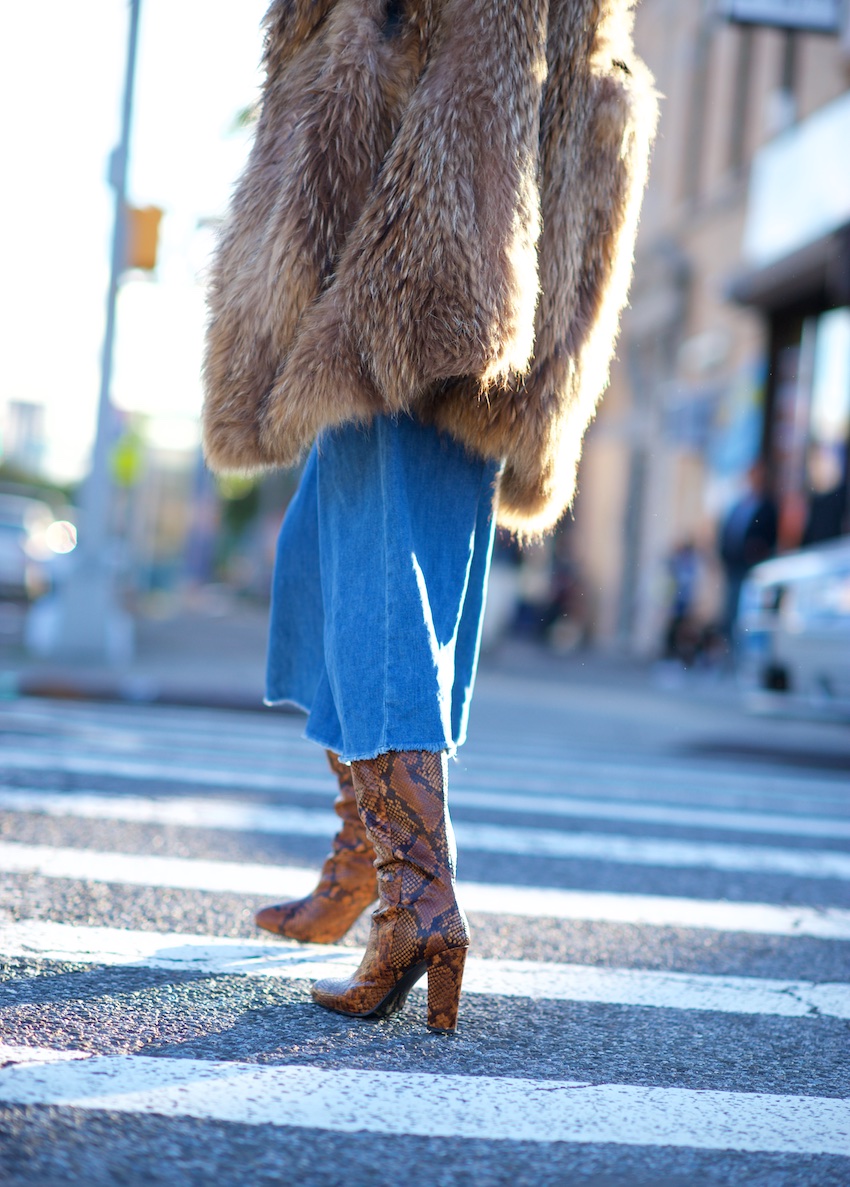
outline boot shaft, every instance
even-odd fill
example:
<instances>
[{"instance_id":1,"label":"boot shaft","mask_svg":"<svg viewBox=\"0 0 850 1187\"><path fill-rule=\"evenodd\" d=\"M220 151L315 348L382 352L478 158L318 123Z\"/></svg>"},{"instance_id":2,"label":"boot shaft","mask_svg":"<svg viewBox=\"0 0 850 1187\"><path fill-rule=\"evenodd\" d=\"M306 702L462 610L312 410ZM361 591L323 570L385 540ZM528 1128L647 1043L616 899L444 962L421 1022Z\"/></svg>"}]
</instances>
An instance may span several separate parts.
<instances>
[{"instance_id":1,"label":"boot shaft","mask_svg":"<svg viewBox=\"0 0 850 1187\"><path fill-rule=\"evenodd\" d=\"M351 766L343 763L333 751L327 750L326 755L330 768L337 778L339 793L333 805L335 812L343 824L334 837L329 862L344 861L350 852L359 860L363 858L374 863L375 855L359 816Z\"/></svg>"},{"instance_id":2,"label":"boot shaft","mask_svg":"<svg viewBox=\"0 0 850 1187\"><path fill-rule=\"evenodd\" d=\"M313 985L313 999L326 1008L353 1016L386 1015L401 1008L413 983L428 974L428 1026L448 1033L455 1029L465 959L469 941L468 923L456 900L454 885L455 861L452 833L446 801L446 754L417 751L394 752L351 764L360 817L376 853L379 887L379 907L373 914L369 942L357 972L349 980L322 980Z\"/></svg>"},{"instance_id":3,"label":"boot shaft","mask_svg":"<svg viewBox=\"0 0 850 1187\"><path fill-rule=\"evenodd\" d=\"M342 823L332 843L331 851L323 864L318 884L312 893L305 898L265 907L256 914L255 922L263 929L304 942L331 943L340 940L360 915L378 897L377 878L374 866L375 854L358 814L351 767L342 763L334 752L327 750L326 754L330 768L337 777L340 792L333 806Z\"/></svg>"},{"instance_id":4,"label":"boot shaft","mask_svg":"<svg viewBox=\"0 0 850 1187\"><path fill-rule=\"evenodd\" d=\"M416 867L419 871L451 884L456 876L456 847L447 804L447 757L445 752L399 751L380 755L373 759L351 763L358 811L376 852L378 870L402 863Z\"/></svg>"},{"instance_id":5,"label":"boot shaft","mask_svg":"<svg viewBox=\"0 0 850 1187\"><path fill-rule=\"evenodd\" d=\"M374 925L371 940L407 952L419 948L424 952L469 944L468 924L456 900L454 883L456 866L454 839L447 804L447 760L445 752L408 751L392 752L352 764L358 810L376 854L380 906L373 916Z\"/></svg>"}]
</instances>

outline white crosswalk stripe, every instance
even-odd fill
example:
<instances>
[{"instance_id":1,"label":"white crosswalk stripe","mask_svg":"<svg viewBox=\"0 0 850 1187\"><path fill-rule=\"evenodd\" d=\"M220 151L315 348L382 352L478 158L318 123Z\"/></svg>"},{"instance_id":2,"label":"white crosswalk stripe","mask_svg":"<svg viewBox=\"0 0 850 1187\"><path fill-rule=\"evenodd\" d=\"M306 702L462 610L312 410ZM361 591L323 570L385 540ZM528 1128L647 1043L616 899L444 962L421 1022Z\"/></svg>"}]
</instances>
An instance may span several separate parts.
<instances>
[{"instance_id":1,"label":"white crosswalk stripe","mask_svg":"<svg viewBox=\"0 0 850 1187\"><path fill-rule=\"evenodd\" d=\"M550 739L469 754L450 776L460 854L497 857L523 865L517 884L478 879L459 883L462 901L495 950L469 957L464 983L465 1000L485 1010L481 1042L501 1010L545 1008L568 1024L576 1008L597 1009L606 1042L628 1048L633 1034L662 1035L672 1026L682 1044L736 1025L777 1029L777 1050L799 1046L801 1063L784 1087L755 1090L742 1071L689 1088L657 1070L646 1080L630 1054L614 1083L542 1073L448 1073L412 1045L409 1072L345 1061L359 1033L342 1019L333 1067L298 1057L310 1021L291 1011L296 1039L267 1062L263 1052L215 1046L231 1023L197 1024L213 1056L172 1045L147 1058L141 1046L117 1056L107 1043L110 1011L98 1003L141 1000L150 985L192 983L196 1000L211 1003L234 983L286 987L294 1002L307 1003L309 981L354 970L362 950L351 946L300 945L259 934L250 940L173 923L163 930L133 907L133 889L174 905L215 912L233 894L271 901L304 895L315 885L314 866L234 860L255 834L285 839L291 862L311 838L329 840L338 822L330 807L334 789L321 754L298 739L300 721L217 712L21 702L0 708L0 947L7 968L7 998L0 1000L0 1106L47 1106L84 1118L90 1114L151 1118L163 1125L189 1120L343 1135L363 1134L587 1146L850 1159L850 1103L830 1088L813 1090L802 1066L816 1067L818 1044L833 1040L850 1016L850 977L806 975L813 944L832 954L850 941L850 907L841 884L850 881L850 803L839 779L794 772L703 770L696 762L660 763L622 751L615 760ZM500 955L501 933L521 936L524 919L583 928L634 929L648 944L671 928L690 955L687 966L631 967L600 953L593 963ZM645 870L709 872L724 887L743 875L767 890L764 899L686 897L636 891ZM707 972L701 952L775 944L774 975ZM50 1020L53 996L37 990L58 976L86 1011L86 1026L61 1042ZM548 887L540 858L607 870L604 890ZM58 921L78 886L92 891L82 922ZM147 854L141 838L170 828L168 851ZM417 1020L424 1012L422 982L407 1007ZM101 830L99 843L85 840L80 821ZM119 926L111 917L113 894L121 905ZM38 833L49 819L50 845Z\"/></svg>"},{"instance_id":2,"label":"white crosswalk stripe","mask_svg":"<svg viewBox=\"0 0 850 1187\"><path fill-rule=\"evenodd\" d=\"M636 802L638 807L654 801L659 805L692 804L695 794L702 793L731 807L742 800L757 803L768 821L776 816L776 806L788 806L804 816L818 803L820 816L841 812L845 825L850 818L850 810L843 782L776 775L767 780L714 772L708 779L701 767L668 768L662 771L644 766L536 757L520 764L513 755L490 751L472 770L462 768L452 776L459 790L494 792L505 791L514 796L553 793L559 797L579 790L596 798L602 781L603 797ZM250 791L319 791L328 787L323 760L304 751L304 743L296 739L286 746L256 739L257 751L241 752L230 743L220 755L216 744L201 743L193 755L191 746L175 744L174 749L164 751L143 734L114 754L116 737L111 734L107 754L87 746L52 745L50 754L19 747L4 748L4 765L8 770L53 771L79 775L182 782Z\"/></svg>"},{"instance_id":3,"label":"white crosswalk stripe","mask_svg":"<svg viewBox=\"0 0 850 1187\"><path fill-rule=\"evenodd\" d=\"M586 1142L772 1152L850 1154L850 1103L827 1098L703 1091L519 1079L329 1070L298 1066L267 1068L233 1062L100 1057L90 1059L31 1062L0 1068L0 1097L12 1102L221 1120L250 1125L285 1125L346 1132L503 1139L541 1143Z\"/></svg>"},{"instance_id":4,"label":"white crosswalk stripe","mask_svg":"<svg viewBox=\"0 0 850 1187\"><path fill-rule=\"evenodd\" d=\"M577 797L549 790L546 795L507 793L493 790L496 779L492 779L489 790L471 790L462 782L451 789L454 806L511 814L538 814L542 816L607 820L632 823L650 823L688 828L705 828L720 831L749 832L819 838L850 839L850 817L834 817L806 814L786 814L770 811L722 811L648 802L644 798L638 804L595 797ZM313 795L328 799L327 777L293 774L288 771L275 779L274 791ZM125 764L117 762L112 769L99 761L97 774L126 775ZM0 788L0 807L6 796L21 795L25 789ZM255 791L269 791L268 778L264 775ZM221 770L215 773L216 785L221 786Z\"/></svg>"},{"instance_id":5,"label":"white crosswalk stripe","mask_svg":"<svg viewBox=\"0 0 850 1187\"><path fill-rule=\"evenodd\" d=\"M605 969L548 962L470 959L464 978L465 992L503 997L595 1002L646 1007L809 1018L817 1015L850 1019L850 985L782 981L760 978L722 977L627 969ZM8 957L24 957L95 964L174 969L195 972L301 979L354 973L363 949L286 943L273 940L248 944L205 936L180 935L40 923L0 924L0 948Z\"/></svg>"},{"instance_id":6,"label":"white crosswalk stripe","mask_svg":"<svg viewBox=\"0 0 850 1187\"><path fill-rule=\"evenodd\" d=\"M219 728L190 717L175 724L165 711L149 710L155 721L140 723L137 710L128 714L114 706L101 706L95 711L63 706L62 717L74 712L86 724L82 742L77 735L70 744L61 737L51 737L51 755L39 754L30 748L6 747L4 762L9 769L51 769L76 774L119 774L127 779L173 779L273 792L306 774L306 787L327 782L323 758L300 741L298 719L280 718L260 729L239 720L239 729ZM550 792L560 795L583 788L588 793L632 801L632 808L640 808L635 799L692 805L694 797L705 794L722 803L754 798L767 812L786 802L809 814L813 805L823 801L824 811L844 812L845 824L850 815L844 780L805 775L805 792L797 776L778 769L768 777L752 772L712 772L709 780L699 764L629 762L600 761L599 757L577 758L574 745L532 744L526 758L519 753L525 745L512 739L509 748L491 743L469 764L465 757L452 772L454 786L489 792L506 791L516 796ZM260 747L263 758L254 758L254 747ZM49 724L56 715L46 715Z\"/></svg>"},{"instance_id":7,"label":"white crosswalk stripe","mask_svg":"<svg viewBox=\"0 0 850 1187\"><path fill-rule=\"evenodd\" d=\"M455 833L460 849L510 855L601 861L640 865L788 874L800 877L850 880L850 855L830 850L797 849L700 841L675 840L585 832L569 833L548 829L471 823L455 820ZM49 792L0 790L0 807L96 819L105 819L315 837L332 837L337 821L331 812L293 807L282 808L194 798L149 798Z\"/></svg>"},{"instance_id":8,"label":"white crosswalk stripe","mask_svg":"<svg viewBox=\"0 0 850 1187\"><path fill-rule=\"evenodd\" d=\"M482 914L568 920L599 921L785 936L805 936L850 942L850 910L675 898L666 896L626 895L459 881L459 890L466 910ZM304 896L312 890L316 880L315 871L298 867L131 854L0 842L0 872L28 872L48 877L143 886L154 886L261 895L285 900Z\"/></svg>"}]
</instances>

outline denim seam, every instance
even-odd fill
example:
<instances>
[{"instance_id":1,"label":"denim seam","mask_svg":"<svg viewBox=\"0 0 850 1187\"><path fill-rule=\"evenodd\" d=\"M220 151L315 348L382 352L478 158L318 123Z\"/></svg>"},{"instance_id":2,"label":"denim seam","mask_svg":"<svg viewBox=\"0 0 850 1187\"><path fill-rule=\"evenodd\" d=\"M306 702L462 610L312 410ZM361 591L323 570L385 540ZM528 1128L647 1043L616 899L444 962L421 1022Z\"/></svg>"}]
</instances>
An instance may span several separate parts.
<instances>
[{"instance_id":1,"label":"denim seam","mask_svg":"<svg viewBox=\"0 0 850 1187\"><path fill-rule=\"evenodd\" d=\"M384 578L384 653L382 702L383 706L383 717L381 741L382 753L386 750L389 724L388 693L389 651L389 600L388 531L387 519L389 514L388 505L385 449L379 449L382 508L382 562ZM378 421L378 434L384 436L384 422Z\"/></svg>"},{"instance_id":2,"label":"denim seam","mask_svg":"<svg viewBox=\"0 0 850 1187\"><path fill-rule=\"evenodd\" d=\"M487 539L483 580L483 600L486 607L493 552L495 542L497 509L497 482L504 465L502 461L494 474L486 476L490 489L490 510L489 531ZM476 681L482 640L484 615L482 612L477 625L477 629L473 652L473 660L471 670L472 676L467 703L467 713ZM461 733L465 734L465 728L461 727Z\"/></svg>"}]
</instances>

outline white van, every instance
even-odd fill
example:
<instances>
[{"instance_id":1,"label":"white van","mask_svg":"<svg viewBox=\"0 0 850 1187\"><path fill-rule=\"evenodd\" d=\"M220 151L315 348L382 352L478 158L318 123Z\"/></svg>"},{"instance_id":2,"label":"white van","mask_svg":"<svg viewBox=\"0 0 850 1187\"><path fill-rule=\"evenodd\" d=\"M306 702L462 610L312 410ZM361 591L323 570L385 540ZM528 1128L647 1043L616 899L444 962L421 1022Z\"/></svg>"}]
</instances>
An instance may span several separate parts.
<instances>
[{"instance_id":1,"label":"white van","mask_svg":"<svg viewBox=\"0 0 850 1187\"><path fill-rule=\"evenodd\" d=\"M801 709L850 719L850 536L758 564L753 568L743 586L738 617L738 647L740 676L752 707Z\"/></svg>"}]
</instances>

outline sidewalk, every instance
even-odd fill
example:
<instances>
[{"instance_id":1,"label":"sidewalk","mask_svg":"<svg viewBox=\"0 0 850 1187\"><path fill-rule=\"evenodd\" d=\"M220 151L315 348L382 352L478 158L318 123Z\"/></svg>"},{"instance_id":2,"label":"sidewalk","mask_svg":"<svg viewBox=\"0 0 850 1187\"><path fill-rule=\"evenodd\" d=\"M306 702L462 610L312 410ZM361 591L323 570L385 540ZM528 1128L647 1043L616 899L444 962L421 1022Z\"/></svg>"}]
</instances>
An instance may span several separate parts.
<instances>
[{"instance_id":1,"label":"sidewalk","mask_svg":"<svg viewBox=\"0 0 850 1187\"><path fill-rule=\"evenodd\" d=\"M77 663L70 664L28 657L20 641L20 630L8 630L0 638L0 697L33 696L192 705L258 710L262 709L268 608L232 599L206 599L192 607L172 607L168 615L137 617L135 654L130 662L114 666ZM652 672L648 664L587 649L561 656L533 643L505 638L481 657L481 675L515 676L536 681L639 688L649 686Z\"/></svg>"},{"instance_id":2,"label":"sidewalk","mask_svg":"<svg viewBox=\"0 0 850 1187\"><path fill-rule=\"evenodd\" d=\"M194 607L172 607L167 614L135 617L135 651L131 661L115 665L59 662L27 656L19 636L0 645L0 696L34 696L207 706L262 710L268 609L248 604L211 600Z\"/></svg>"}]
</instances>

